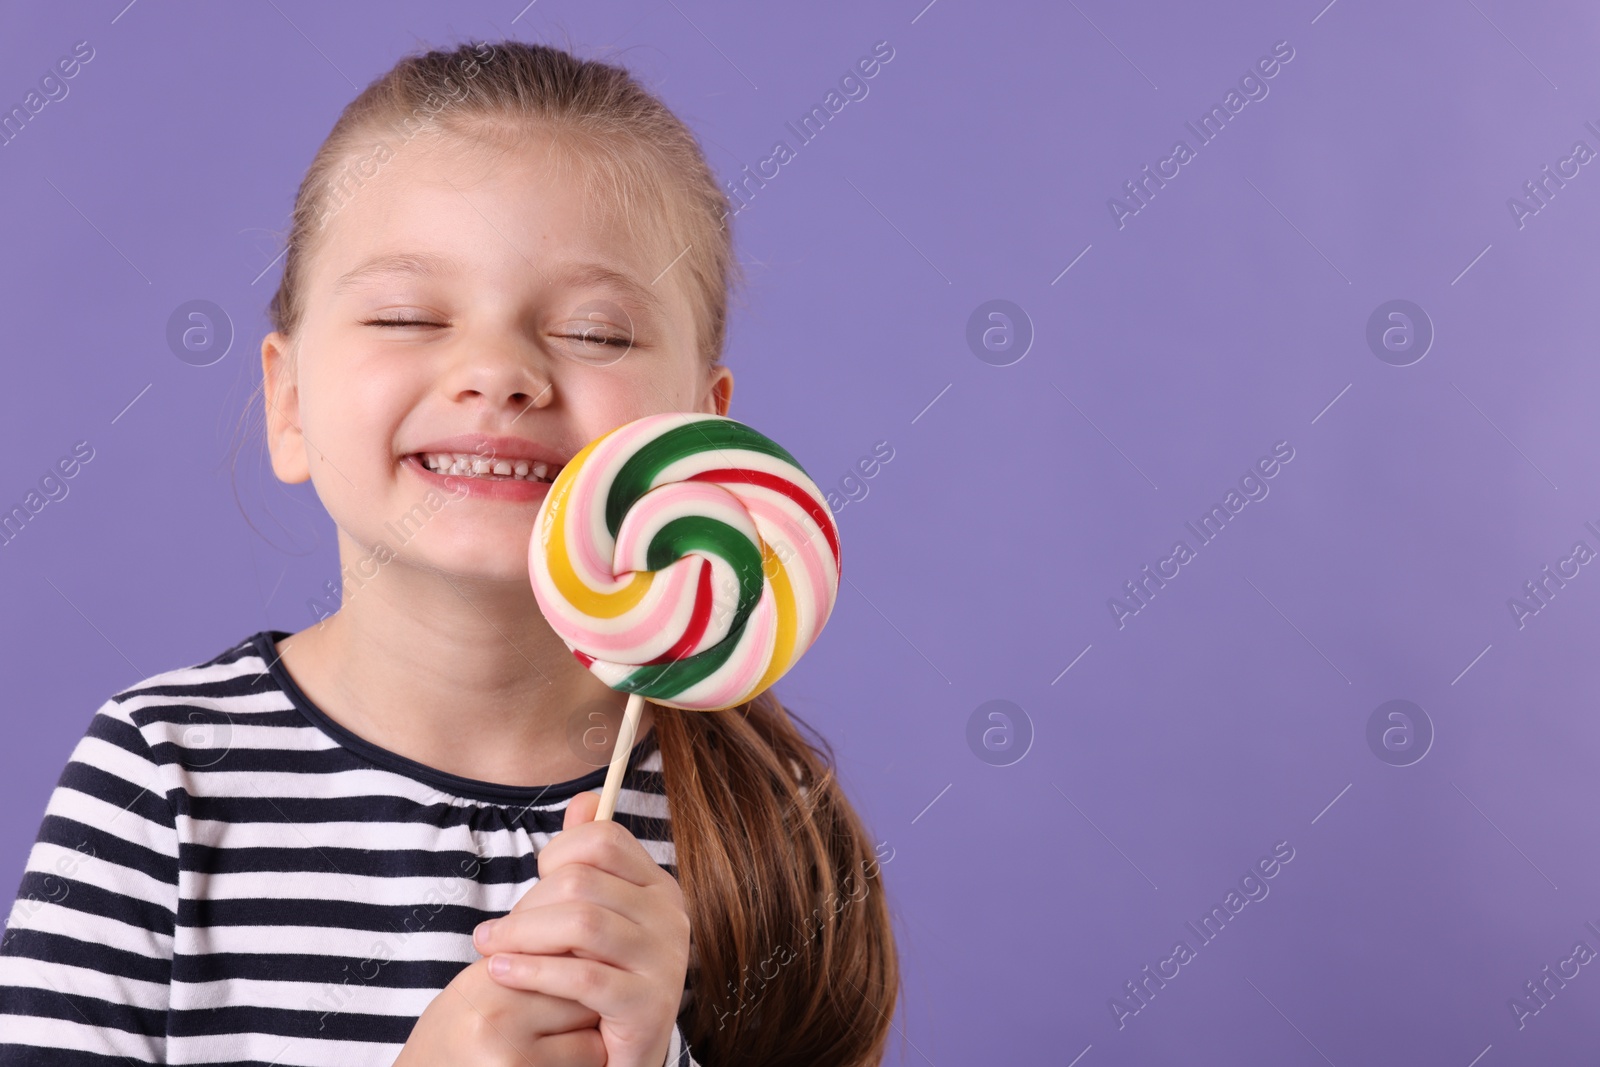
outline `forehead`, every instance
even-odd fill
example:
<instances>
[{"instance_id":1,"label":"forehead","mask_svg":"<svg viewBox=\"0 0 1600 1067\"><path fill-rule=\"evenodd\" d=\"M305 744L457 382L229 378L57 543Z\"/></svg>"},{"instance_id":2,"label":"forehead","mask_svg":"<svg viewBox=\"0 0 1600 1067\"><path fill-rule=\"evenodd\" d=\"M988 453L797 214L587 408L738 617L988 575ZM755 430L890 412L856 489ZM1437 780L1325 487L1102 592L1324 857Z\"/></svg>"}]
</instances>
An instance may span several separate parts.
<instances>
[{"instance_id":1,"label":"forehead","mask_svg":"<svg viewBox=\"0 0 1600 1067\"><path fill-rule=\"evenodd\" d=\"M670 308L680 295L671 272L673 242L659 210L644 206L636 190L624 201L611 194L613 177L571 148L559 147L546 135L531 131L516 138L471 139L448 135L421 135L390 153L377 167L345 173L348 163L332 173L345 183L325 226L312 267L313 284L335 298L372 281L469 275L482 280L532 277L554 285L607 285L658 311Z\"/></svg>"}]
</instances>

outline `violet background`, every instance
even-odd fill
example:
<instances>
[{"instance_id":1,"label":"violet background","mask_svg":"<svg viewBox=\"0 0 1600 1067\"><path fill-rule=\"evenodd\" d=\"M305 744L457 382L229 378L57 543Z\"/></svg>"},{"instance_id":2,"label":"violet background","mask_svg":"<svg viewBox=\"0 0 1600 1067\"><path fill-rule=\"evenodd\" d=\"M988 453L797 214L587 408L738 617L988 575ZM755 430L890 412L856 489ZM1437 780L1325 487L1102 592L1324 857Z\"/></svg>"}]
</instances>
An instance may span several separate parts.
<instances>
[{"instance_id":1,"label":"violet background","mask_svg":"<svg viewBox=\"0 0 1600 1067\"><path fill-rule=\"evenodd\" d=\"M79 439L97 455L0 555L0 886L12 893L54 780L96 706L142 676L202 660L261 628L301 629L336 562L330 524L307 487L279 488L250 443L237 466L247 525L230 487L227 447L252 383L291 198L310 156L344 103L408 49L514 34L624 61L694 127L724 180L757 161L879 40L895 57L735 218L751 286L730 330L736 417L769 432L829 489L882 439L896 454L840 513L846 581L827 631L777 691L833 742L847 788L894 859L884 867L907 980L888 1063L1555 1064L1593 1056L1600 1033L1600 974L1587 965L1520 1031L1507 1001L1600 923L1596 567L1586 567L1520 630L1506 602L1600 521L1593 251L1600 224L1600 167L1586 166L1519 230L1506 202L1600 123L1600 9L1578 2L1483 0L1158 3L571 3L215 3L113 2L0 6L0 104L13 105L80 39L96 56L0 155L0 289L6 297L0 510L9 509ZM1106 604L1281 439L1296 450L1269 488L1120 630ZM1255 862L1281 840L1296 850L1270 887L1120 1030L1108 1006ZM1106 204L1282 39L1295 58L1120 231ZM1368 315L1395 297L1421 304L1437 332L1426 358L1402 368L1379 361L1364 340ZM219 303L237 330L231 351L211 367L180 362L164 340L168 315L191 298ZM1368 716L1395 697L1419 703L1437 734L1420 763L1387 765L1367 745ZM967 346L968 316L997 297L1021 305L1036 337L1020 362L993 367ZM1020 762L992 767L968 747L968 718L997 698L1021 706L1034 736Z\"/></svg>"}]
</instances>

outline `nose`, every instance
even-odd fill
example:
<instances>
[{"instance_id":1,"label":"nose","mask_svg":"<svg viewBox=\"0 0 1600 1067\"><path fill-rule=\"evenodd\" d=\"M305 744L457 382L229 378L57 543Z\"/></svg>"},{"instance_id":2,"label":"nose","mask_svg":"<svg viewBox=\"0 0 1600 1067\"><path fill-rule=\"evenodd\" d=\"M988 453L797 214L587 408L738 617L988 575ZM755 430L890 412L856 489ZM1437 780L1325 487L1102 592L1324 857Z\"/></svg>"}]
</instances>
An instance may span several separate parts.
<instances>
[{"instance_id":1,"label":"nose","mask_svg":"<svg viewBox=\"0 0 1600 1067\"><path fill-rule=\"evenodd\" d=\"M466 350L448 371L442 386L449 397L458 402L485 404L492 408L506 407L518 416L530 407L547 407L553 400L553 375L537 364L538 356L511 341L479 341L466 344Z\"/></svg>"}]
</instances>

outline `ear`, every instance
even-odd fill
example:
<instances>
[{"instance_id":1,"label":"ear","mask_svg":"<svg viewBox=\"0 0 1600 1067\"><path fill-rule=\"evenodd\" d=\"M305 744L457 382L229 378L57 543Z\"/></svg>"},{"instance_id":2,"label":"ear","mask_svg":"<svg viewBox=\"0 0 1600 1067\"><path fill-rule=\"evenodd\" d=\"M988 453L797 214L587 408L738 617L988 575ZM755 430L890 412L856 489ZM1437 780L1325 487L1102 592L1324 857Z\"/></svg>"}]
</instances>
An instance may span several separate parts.
<instances>
[{"instance_id":1,"label":"ear","mask_svg":"<svg viewBox=\"0 0 1600 1067\"><path fill-rule=\"evenodd\" d=\"M712 414L726 416L730 406L733 387L733 375L731 370L719 363L713 365L713 378L708 386L704 403L710 402Z\"/></svg>"},{"instance_id":2,"label":"ear","mask_svg":"<svg viewBox=\"0 0 1600 1067\"><path fill-rule=\"evenodd\" d=\"M282 333L273 330L262 341L263 389L266 411L266 435L274 473L283 482L292 484L306 481L311 477L304 439L299 424L298 387L290 354L290 342Z\"/></svg>"}]
</instances>

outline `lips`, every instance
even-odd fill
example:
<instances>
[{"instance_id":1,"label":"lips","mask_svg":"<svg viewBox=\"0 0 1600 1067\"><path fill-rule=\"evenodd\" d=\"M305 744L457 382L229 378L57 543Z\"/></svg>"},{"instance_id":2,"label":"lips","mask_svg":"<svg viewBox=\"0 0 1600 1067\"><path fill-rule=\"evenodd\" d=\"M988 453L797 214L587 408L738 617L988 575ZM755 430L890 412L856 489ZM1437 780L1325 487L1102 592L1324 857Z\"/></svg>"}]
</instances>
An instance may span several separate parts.
<instances>
[{"instance_id":1,"label":"lips","mask_svg":"<svg viewBox=\"0 0 1600 1067\"><path fill-rule=\"evenodd\" d=\"M432 440L407 449L407 455L458 454L486 459L523 460L529 463L543 463L557 470L569 461L571 454L537 442L515 437L478 434L462 434L456 436Z\"/></svg>"},{"instance_id":2,"label":"lips","mask_svg":"<svg viewBox=\"0 0 1600 1067\"><path fill-rule=\"evenodd\" d=\"M551 482L534 478L488 474L460 474L432 470L424 463L423 454L414 454L404 456L400 464L434 488L452 498L457 499L468 496L479 499L515 502L536 502L542 500L550 486Z\"/></svg>"},{"instance_id":3,"label":"lips","mask_svg":"<svg viewBox=\"0 0 1600 1067\"><path fill-rule=\"evenodd\" d=\"M413 458L435 473L460 477L503 478L547 482L552 482L560 470L561 466L519 458L514 459L454 452L428 452L413 454Z\"/></svg>"}]
</instances>

